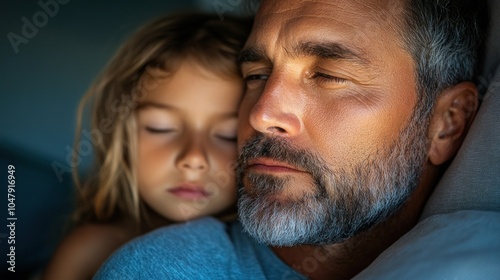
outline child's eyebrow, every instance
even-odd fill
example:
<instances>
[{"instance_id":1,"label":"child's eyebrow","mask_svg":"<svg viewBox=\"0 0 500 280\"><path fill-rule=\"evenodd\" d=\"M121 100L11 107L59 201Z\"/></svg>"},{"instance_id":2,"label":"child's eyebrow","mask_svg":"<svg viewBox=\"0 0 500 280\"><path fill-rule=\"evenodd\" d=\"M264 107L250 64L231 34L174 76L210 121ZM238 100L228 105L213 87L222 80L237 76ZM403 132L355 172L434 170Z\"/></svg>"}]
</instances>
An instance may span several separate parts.
<instances>
[{"instance_id":1,"label":"child's eyebrow","mask_svg":"<svg viewBox=\"0 0 500 280\"><path fill-rule=\"evenodd\" d=\"M178 110L178 108L177 107L162 103L150 101L139 104L137 107L137 110L152 108L167 110ZM237 118L238 116L238 111L231 111L227 112L220 112L217 114L224 118Z\"/></svg>"},{"instance_id":2,"label":"child's eyebrow","mask_svg":"<svg viewBox=\"0 0 500 280\"><path fill-rule=\"evenodd\" d=\"M170 105L156 102L154 102L148 101L150 102L145 102L138 105L137 109L139 110L152 107L152 108L156 108L161 109L171 110L175 109L175 107Z\"/></svg>"}]
</instances>

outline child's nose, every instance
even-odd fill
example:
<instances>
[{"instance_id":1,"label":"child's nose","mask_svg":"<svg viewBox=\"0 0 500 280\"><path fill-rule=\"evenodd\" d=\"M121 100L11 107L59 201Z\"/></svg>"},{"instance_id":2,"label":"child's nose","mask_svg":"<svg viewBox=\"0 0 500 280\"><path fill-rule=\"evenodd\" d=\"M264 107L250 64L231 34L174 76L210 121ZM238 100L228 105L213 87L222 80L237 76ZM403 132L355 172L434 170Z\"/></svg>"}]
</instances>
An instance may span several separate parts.
<instances>
[{"instance_id":1,"label":"child's nose","mask_svg":"<svg viewBox=\"0 0 500 280\"><path fill-rule=\"evenodd\" d=\"M203 144L201 140L192 139L185 142L184 148L182 152L179 157L178 163L177 164L179 169L189 170L196 171L204 171L208 169L208 160L206 152Z\"/></svg>"}]
</instances>

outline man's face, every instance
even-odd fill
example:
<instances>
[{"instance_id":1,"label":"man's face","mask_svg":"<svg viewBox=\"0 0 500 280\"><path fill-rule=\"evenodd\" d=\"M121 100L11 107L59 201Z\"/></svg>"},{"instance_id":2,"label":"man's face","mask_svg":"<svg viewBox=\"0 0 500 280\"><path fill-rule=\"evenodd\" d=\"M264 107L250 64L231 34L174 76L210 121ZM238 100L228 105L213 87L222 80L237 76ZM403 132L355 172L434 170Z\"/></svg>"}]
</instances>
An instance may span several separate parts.
<instances>
[{"instance_id":1,"label":"man's face","mask_svg":"<svg viewBox=\"0 0 500 280\"><path fill-rule=\"evenodd\" d=\"M316 1L264 1L259 9L252 32L242 53L242 72L248 86L240 108L238 139L241 154L239 162L240 199L239 206L242 223L249 232L262 241L272 245L320 244L339 242L384 219L404 202L416 185L426 158L426 135L427 123L415 109L418 99L415 83L414 63L409 53L405 51L395 30L402 27L395 18L400 15L399 3L388 4L383 1Z\"/></svg>"}]
</instances>

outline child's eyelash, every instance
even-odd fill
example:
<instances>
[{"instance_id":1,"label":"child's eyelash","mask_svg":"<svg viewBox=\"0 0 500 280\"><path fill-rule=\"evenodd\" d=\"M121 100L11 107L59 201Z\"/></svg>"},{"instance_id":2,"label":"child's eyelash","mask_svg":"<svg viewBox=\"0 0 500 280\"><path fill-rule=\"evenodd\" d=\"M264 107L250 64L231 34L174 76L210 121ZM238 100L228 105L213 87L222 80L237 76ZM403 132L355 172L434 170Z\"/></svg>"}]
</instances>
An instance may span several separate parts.
<instances>
[{"instance_id":1,"label":"child's eyelash","mask_svg":"<svg viewBox=\"0 0 500 280\"><path fill-rule=\"evenodd\" d=\"M174 129L166 128L159 128L149 127L145 127L146 130L151 133L155 133L158 134L163 133L167 133L175 131Z\"/></svg>"},{"instance_id":2,"label":"child's eyelash","mask_svg":"<svg viewBox=\"0 0 500 280\"><path fill-rule=\"evenodd\" d=\"M230 142L236 142L237 140L236 136L232 137L230 137L222 135L216 135L216 137L222 140Z\"/></svg>"}]
</instances>

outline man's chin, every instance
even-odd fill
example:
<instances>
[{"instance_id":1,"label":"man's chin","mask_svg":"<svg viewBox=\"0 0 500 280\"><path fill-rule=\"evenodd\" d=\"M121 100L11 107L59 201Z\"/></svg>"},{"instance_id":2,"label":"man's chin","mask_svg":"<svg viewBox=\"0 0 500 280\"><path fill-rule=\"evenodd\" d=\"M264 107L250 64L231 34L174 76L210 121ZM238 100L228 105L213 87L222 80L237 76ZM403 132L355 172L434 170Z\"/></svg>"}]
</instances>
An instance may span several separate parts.
<instances>
[{"instance_id":1,"label":"man's chin","mask_svg":"<svg viewBox=\"0 0 500 280\"><path fill-rule=\"evenodd\" d=\"M311 178L308 176L291 176L289 175L285 176L269 174L250 173L249 175L244 175L243 188L242 190L249 196L253 198L258 198L270 202L274 202L283 204L287 204L297 202L304 198L304 197L316 195L314 192L316 188L313 183Z\"/></svg>"},{"instance_id":2,"label":"man's chin","mask_svg":"<svg viewBox=\"0 0 500 280\"><path fill-rule=\"evenodd\" d=\"M313 198L296 199L287 197L277 194L253 197L244 193L240 195L238 203L238 209L241 223L246 231L253 237L260 242L273 246L292 246L304 244L316 244L324 242L317 239L323 229L326 219L325 214L328 213L322 204Z\"/></svg>"}]
</instances>

